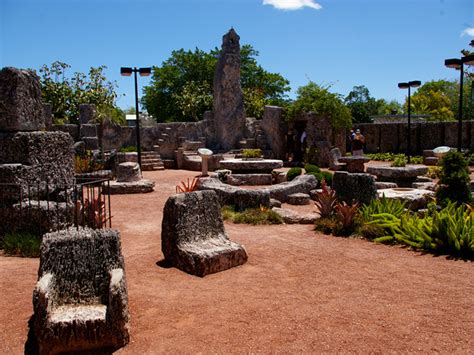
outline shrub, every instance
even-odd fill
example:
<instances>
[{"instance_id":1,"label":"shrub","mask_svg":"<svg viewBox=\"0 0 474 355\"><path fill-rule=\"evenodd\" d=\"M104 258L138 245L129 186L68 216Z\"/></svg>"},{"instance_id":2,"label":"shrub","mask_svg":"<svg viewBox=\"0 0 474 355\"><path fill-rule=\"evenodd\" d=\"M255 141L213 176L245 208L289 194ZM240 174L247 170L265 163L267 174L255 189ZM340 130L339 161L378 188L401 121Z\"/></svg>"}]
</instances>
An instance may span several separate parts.
<instances>
[{"instance_id":1,"label":"shrub","mask_svg":"<svg viewBox=\"0 0 474 355\"><path fill-rule=\"evenodd\" d=\"M119 152L124 152L122 153L131 152L137 152L137 147L135 146L128 146L124 147L121 147L119 150Z\"/></svg>"},{"instance_id":2,"label":"shrub","mask_svg":"<svg viewBox=\"0 0 474 355\"><path fill-rule=\"evenodd\" d=\"M240 224L251 224L255 225L268 224L282 224L283 221L280 215L273 211L267 208L262 207L260 208L247 209L242 212L236 212L234 206L223 206L222 212L224 220L230 220L235 223Z\"/></svg>"},{"instance_id":3,"label":"shrub","mask_svg":"<svg viewBox=\"0 0 474 355\"><path fill-rule=\"evenodd\" d=\"M333 216L330 217L322 217L316 220L315 223L315 230L320 231L325 234L332 234L335 229L336 231L338 220Z\"/></svg>"},{"instance_id":4,"label":"shrub","mask_svg":"<svg viewBox=\"0 0 474 355\"><path fill-rule=\"evenodd\" d=\"M321 171L321 170L318 166L311 164L305 164L304 168L306 173L311 173L309 172L316 173L320 173Z\"/></svg>"},{"instance_id":5,"label":"shrub","mask_svg":"<svg viewBox=\"0 0 474 355\"><path fill-rule=\"evenodd\" d=\"M94 159L91 151L88 151L85 156L76 155L75 158L75 173L81 174L84 173L88 173L100 170L102 170L104 166L103 164L99 162Z\"/></svg>"},{"instance_id":6,"label":"shrub","mask_svg":"<svg viewBox=\"0 0 474 355\"><path fill-rule=\"evenodd\" d=\"M9 233L4 236L3 241L3 248L6 254L11 255L15 255L25 257L39 257L40 253L41 237L33 234L27 233Z\"/></svg>"},{"instance_id":7,"label":"shrub","mask_svg":"<svg viewBox=\"0 0 474 355\"><path fill-rule=\"evenodd\" d=\"M393 161L391 164L392 167L405 167L407 163L407 158L404 156L397 156Z\"/></svg>"},{"instance_id":8,"label":"shrub","mask_svg":"<svg viewBox=\"0 0 474 355\"><path fill-rule=\"evenodd\" d=\"M458 203L456 204L469 203L472 199L472 194L468 185L470 180L468 165L462 154L456 151L450 151L441 159L440 163L441 169L440 173L439 186L436 192L436 197L439 204L445 206L451 201Z\"/></svg>"},{"instance_id":9,"label":"shrub","mask_svg":"<svg viewBox=\"0 0 474 355\"><path fill-rule=\"evenodd\" d=\"M294 167L289 169L286 175L287 179L287 181L291 181L297 177L298 176L302 174L302 169L298 167Z\"/></svg>"},{"instance_id":10,"label":"shrub","mask_svg":"<svg viewBox=\"0 0 474 355\"><path fill-rule=\"evenodd\" d=\"M262 150L260 149L243 149L242 152L244 158L260 158L262 155Z\"/></svg>"},{"instance_id":11,"label":"shrub","mask_svg":"<svg viewBox=\"0 0 474 355\"><path fill-rule=\"evenodd\" d=\"M432 179L436 179L439 178L441 170L442 169L438 166L430 166L428 167L428 171L425 175L430 178Z\"/></svg>"},{"instance_id":12,"label":"shrub","mask_svg":"<svg viewBox=\"0 0 474 355\"><path fill-rule=\"evenodd\" d=\"M322 171L321 173L328 186L332 186L333 174L330 172L326 171Z\"/></svg>"}]
</instances>

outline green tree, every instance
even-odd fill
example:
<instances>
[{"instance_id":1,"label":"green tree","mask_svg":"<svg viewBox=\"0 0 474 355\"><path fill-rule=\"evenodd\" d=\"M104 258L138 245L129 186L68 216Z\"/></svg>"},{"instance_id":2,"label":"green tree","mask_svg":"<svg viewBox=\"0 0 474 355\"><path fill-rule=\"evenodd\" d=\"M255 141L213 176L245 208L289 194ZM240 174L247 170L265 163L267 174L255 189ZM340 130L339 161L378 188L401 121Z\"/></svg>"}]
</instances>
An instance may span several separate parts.
<instances>
[{"instance_id":1,"label":"green tree","mask_svg":"<svg viewBox=\"0 0 474 355\"><path fill-rule=\"evenodd\" d=\"M372 122L370 117L379 113L379 105L383 103L374 99L376 98L371 97L368 88L362 85L358 86L354 86L352 90L346 97L344 101L348 108L350 109L352 117L352 121L355 123Z\"/></svg>"},{"instance_id":2,"label":"green tree","mask_svg":"<svg viewBox=\"0 0 474 355\"><path fill-rule=\"evenodd\" d=\"M108 81L103 72L107 66L91 67L87 75L76 71L71 78L66 77L66 72L71 66L59 61L55 61L50 66L44 65L39 69L43 101L51 103L55 120L63 122L76 122L79 115L79 104L93 104L97 107L98 113L98 120L102 120L106 115L112 120L116 122L124 122L124 115L122 111L116 107L115 102L117 95L115 90L117 86L115 82Z\"/></svg>"},{"instance_id":3,"label":"green tree","mask_svg":"<svg viewBox=\"0 0 474 355\"><path fill-rule=\"evenodd\" d=\"M394 100L392 100L388 102L384 99L378 99L377 102L377 114L380 115L401 114L403 111L403 107L398 101Z\"/></svg>"},{"instance_id":4,"label":"green tree","mask_svg":"<svg viewBox=\"0 0 474 355\"><path fill-rule=\"evenodd\" d=\"M459 81L453 80L433 80L425 83L411 96L412 112L419 114L431 114L431 120L453 120L457 117L459 102ZM470 95L472 79L469 75L465 75L463 86L463 105L464 119L468 119L471 105ZM404 106L407 111L407 101Z\"/></svg>"},{"instance_id":5,"label":"green tree","mask_svg":"<svg viewBox=\"0 0 474 355\"><path fill-rule=\"evenodd\" d=\"M213 78L219 52L217 48L208 52L196 48L194 51L181 49L172 52L171 57L164 61L160 67L154 66L151 84L145 87L142 102L149 113L156 118L158 122L181 121L190 121L200 119L205 111L212 109ZM241 50L241 85L243 89L246 115L260 117L263 111L263 106L267 104L284 104L286 97L286 93L289 89L289 82L279 74L267 72L255 61L259 53L249 45L242 45Z\"/></svg>"},{"instance_id":6,"label":"green tree","mask_svg":"<svg viewBox=\"0 0 474 355\"><path fill-rule=\"evenodd\" d=\"M352 124L351 116L351 112L348 107L344 104L342 95L329 92L330 86L323 87L311 81L306 85L298 88L296 101L292 102L288 109L289 117L294 117L303 112L307 112L311 111L316 113L316 114L329 117L334 127L339 128L350 128Z\"/></svg>"}]
</instances>

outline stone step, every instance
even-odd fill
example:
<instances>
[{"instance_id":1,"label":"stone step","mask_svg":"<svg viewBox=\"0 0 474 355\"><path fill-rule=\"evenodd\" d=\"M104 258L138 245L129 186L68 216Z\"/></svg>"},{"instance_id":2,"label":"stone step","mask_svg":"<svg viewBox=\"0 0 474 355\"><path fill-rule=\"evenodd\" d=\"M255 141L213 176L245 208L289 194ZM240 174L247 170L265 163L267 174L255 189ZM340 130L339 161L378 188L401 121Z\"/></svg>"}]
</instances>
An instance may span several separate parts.
<instances>
[{"instance_id":1,"label":"stone step","mask_svg":"<svg viewBox=\"0 0 474 355\"><path fill-rule=\"evenodd\" d=\"M160 160L156 159L142 159L142 164L154 164L159 165L164 163Z\"/></svg>"},{"instance_id":2,"label":"stone step","mask_svg":"<svg viewBox=\"0 0 474 355\"><path fill-rule=\"evenodd\" d=\"M141 165L142 171L152 171L161 170L165 170L165 169L162 163L161 165L155 164L147 164L142 162L142 167Z\"/></svg>"}]
</instances>

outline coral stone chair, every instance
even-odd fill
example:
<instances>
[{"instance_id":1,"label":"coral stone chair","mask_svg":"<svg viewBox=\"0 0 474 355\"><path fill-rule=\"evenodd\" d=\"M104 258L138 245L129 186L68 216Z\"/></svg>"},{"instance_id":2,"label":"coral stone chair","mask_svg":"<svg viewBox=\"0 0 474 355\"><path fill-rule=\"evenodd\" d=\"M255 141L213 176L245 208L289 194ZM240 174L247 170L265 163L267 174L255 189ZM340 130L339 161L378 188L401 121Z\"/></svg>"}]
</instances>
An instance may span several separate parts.
<instances>
[{"instance_id":1,"label":"coral stone chair","mask_svg":"<svg viewBox=\"0 0 474 355\"><path fill-rule=\"evenodd\" d=\"M120 234L114 230L94 230L86 228L70 228L62 231L46 234L43 238L40 257L39 278L33 294L34 315L30 324L37 342L39 353L44 354L83 351L92 351L111 352L127 344L129 340L129 320L127 290L124 269L124 261L121 253Z\"/></svg>"}]
</instances>

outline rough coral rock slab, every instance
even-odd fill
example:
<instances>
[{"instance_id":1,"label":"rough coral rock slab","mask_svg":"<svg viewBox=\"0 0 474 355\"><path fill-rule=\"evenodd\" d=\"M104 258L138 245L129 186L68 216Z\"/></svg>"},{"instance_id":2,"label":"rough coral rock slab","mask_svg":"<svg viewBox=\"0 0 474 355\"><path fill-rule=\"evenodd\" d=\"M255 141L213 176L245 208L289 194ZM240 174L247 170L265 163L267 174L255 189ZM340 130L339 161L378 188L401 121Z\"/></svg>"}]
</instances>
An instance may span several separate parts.
<instances>
[{"instance_id":1,"label":"rough coral rock slab","mask_svg":"<svg viewBox=\"0 0 474 355\"><path fill-rule=\"evenodd\" d=\"M319 216L316 213L312 214L301 214L295 211L288 209L276 207L272 207L272 211L276 212L283 220L285 223L290 224L313 224Z\"/></svg>"},{"instance_id":2,"label":"rough coral rock slab","mask_svg":"<svg viewBox=\"0 0 474 355\"><path fill-rule=\"evenodd\" d=\"M377 197L377 191L374 177L368 174L362 173L352 173L337 171L333 177L333 187L339 200L351 204L355 202L366 204Z\"/></svg>"},{"instance_id":3,"label":"rough coral rock slab","mask_svg":"<svg viewBox=\"0 0 474 355\"><path fill-rule=\"evenodd\" d=\"M225 231L217 194L213 191L199 191L195 192L176 194L168 199L164 208L162 227L162 251L166 260L176 267L190 274L202 277L208 274L219 272L243 264L247 261L247 254L243 246L229 240Z\"/></svg>"},{"instance_id":4,"label":"rough coral rock slab","mask_svg":"<svg viewBox=\"0 0 474 355\"><path fill-rule=\"evenodd\" d=\"M79 352L110 353L129 343L129 320L127 288L119 233L113 229L95 230L87 228L72 228L46 234L43 238L37 284L33 293L33 302L34 314L30 323L30 333L25 349L42 354L49 354Z\"/></svg>"},{"instance_id":5,"label":"rough coral rock slab","mask_svg":"<svg viewBox=\"0 0 474 355\"><path fill-rule=\"evenodd\" d=\"M378 196L380 197L384 196L388 199L394 199L402 201L406 203L406 207L411 210L414 211L425 208L428 204L433 201L435 196L435 192L430 190L410 188L395 188L389 189L378 190Z\"/></svg>"},{"instance_id":6,"label":"rough coral rock slab","mask_svg":"<svg viewBox=\"0 0 474 355\"><path fill-rule=\"evenodd\" d=\"M287 203L293 205L305 205L310 204L310 196L309 194L301 193L296 193L288 196Z\"/></svg>"},{"instance_id":7,"label":"rough coral rock slab","mask_svg":"<svg viewBox=\"0 0 474 355\"><path fill-rule=\"evenodd\" d=\"M18 131L38 131L45 128L44 120L43 107L39 77L32 70L23 70L11 67L5 67L0 72L0 131L7 131L11 132Z\"/></svg>"}]
</instances>

